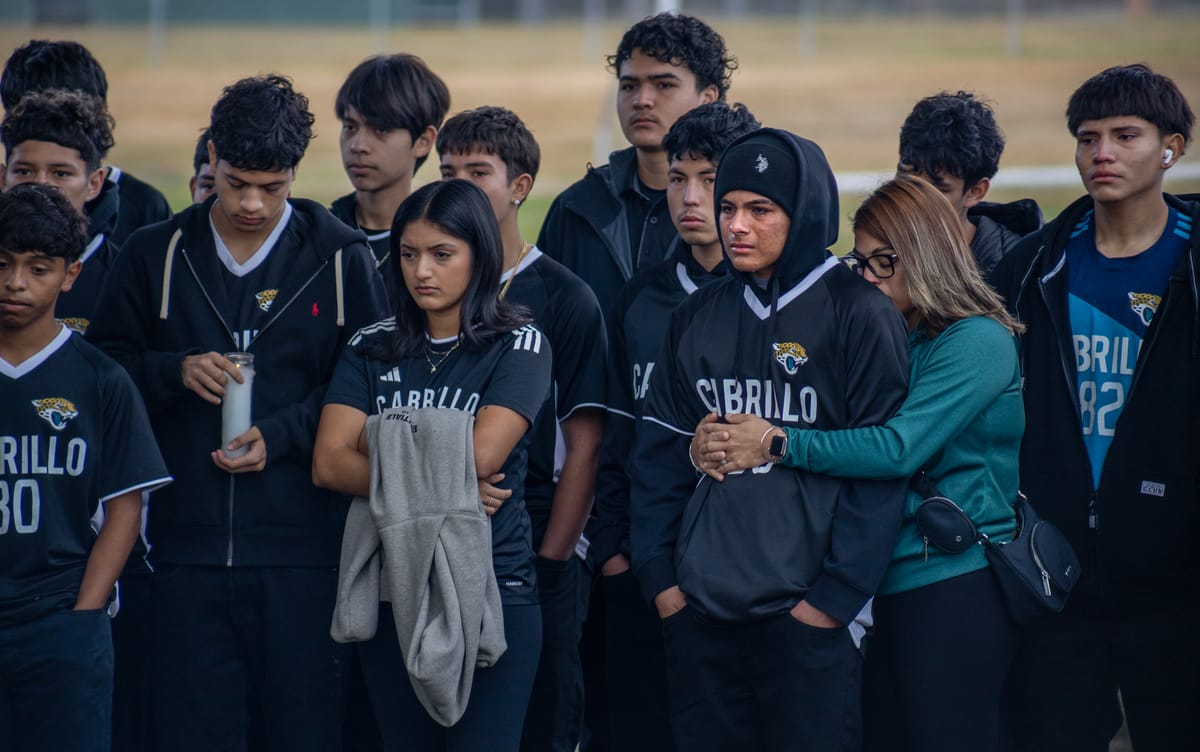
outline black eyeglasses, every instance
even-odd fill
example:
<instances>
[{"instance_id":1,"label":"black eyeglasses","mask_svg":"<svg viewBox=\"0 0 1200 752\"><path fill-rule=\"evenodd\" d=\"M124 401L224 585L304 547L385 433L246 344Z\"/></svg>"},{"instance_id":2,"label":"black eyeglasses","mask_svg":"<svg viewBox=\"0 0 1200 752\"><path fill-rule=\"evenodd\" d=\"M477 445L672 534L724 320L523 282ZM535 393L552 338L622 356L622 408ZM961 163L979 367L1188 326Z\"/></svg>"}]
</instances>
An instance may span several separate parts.
<instances>
[{"instance_id":1,"label":"black eyeglasses","mask_svg":"<svg viewBox=\"0 0 1200 752\"><path fill-rule=\"evenodd\" d=\"M864 256L856 250L844 256L840 260L854 270L861 276L867 268L878 279L884 279L892 277L895 272L895 266L898 262L898 255L888 249L876 252L868 256Z\"/></svg>"}]
</instances>

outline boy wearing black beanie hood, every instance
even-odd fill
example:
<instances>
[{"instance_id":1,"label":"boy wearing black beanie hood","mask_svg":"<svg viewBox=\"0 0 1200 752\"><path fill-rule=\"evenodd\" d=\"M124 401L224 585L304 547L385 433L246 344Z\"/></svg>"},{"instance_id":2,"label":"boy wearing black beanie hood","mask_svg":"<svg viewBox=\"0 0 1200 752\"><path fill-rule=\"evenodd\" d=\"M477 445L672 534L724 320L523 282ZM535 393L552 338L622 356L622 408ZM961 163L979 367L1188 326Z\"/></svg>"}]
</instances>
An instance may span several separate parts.
<instances>
[{"instance_id":1,"label":"boy wearing black beanie hood","mask_svg":"<svg viewBox=\"0 0 1200 752\"><path fill-rule=\"evenodd\" d=\"M882 423L897 409L907 391L908 355L905 326L891 302L827 252L838 233L837 183L818 145L785 131L761 128L734 142L721 157L714 192L721 239L735 272L693 294L673 315L659 366L654 370L631 468L633 570L663 619L674 735L679 750L750 748L836 750L856 747L861 730L858 689L861 670L860 640L869 617L868 602L884 573L898 531L905 489L904 481L854 481L796 472L770 462L717 483L704 476L697 485L687 446L697 423L728 413L753 413L777 425L834 429Z\"/></svg>"}]
</instances>

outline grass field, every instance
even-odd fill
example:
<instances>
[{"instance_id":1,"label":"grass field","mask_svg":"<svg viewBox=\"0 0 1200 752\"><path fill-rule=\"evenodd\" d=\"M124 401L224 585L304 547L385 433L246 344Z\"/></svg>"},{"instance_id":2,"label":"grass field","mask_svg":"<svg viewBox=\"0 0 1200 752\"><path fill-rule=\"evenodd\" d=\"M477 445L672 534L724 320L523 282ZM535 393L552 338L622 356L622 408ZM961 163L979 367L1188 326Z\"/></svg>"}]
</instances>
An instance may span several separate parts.
<instances>
[{"instance_id":1,"label":"grass field","mask_svg":"<svg viewBox=\"0 0 1200 752\"><path fill-rule=\"evenodd\" d=\"M1109 65L1143 61L1175 79L1192 102L1200 106L1200 14L1161 15L1141 20L1115 15L1034 19L1023 28L1023 55L1011 58L1006 52L1006 27L1001 19L955 21L931 17L828 19L816 30L816 54L801 49L800 24L789 19L714 22L741 63L728 98L746 103L763 123L793 130L821 143L836 171L886 170L895 165L898 126L916 98L944 89L969 89L993 101L1009 143L1002 165L1070 165L1073 148L1062 115L1069 92L1088 76ZM177 210L185 204L193 142L221 88L239 77L262 72L287 73L310 98L319 134L301 168L295 193L327 202L349 189L338 158L334 95L345 74L372 49L368 31L345 28L179 28L168 31L160 59L152 64L144 27L8 27L0 29L0 48L6 52L31 37L76 39L87 45L105 65L110 83L110 105L118 124L111 160L161 188ZM614 78L606 71L603 56L616 45L624 26L614 24L589 37L581 25L493 26L461 31L447 26L393 28L386 39L386 50L420 54L447 82L452 92L452 112L486 103L514 109L533 130L544 152L541 174L523 214L527 232L533 235L553 195L583 172L585 164L624 144L613 115ZM1061 189L1005 192L994 197L1002 200L1024 193L1039 199L1050 217L1081 191L1075 186ZM1200 180L1171 182L1172 191L1199 191ZM432 160L417 177L418 184L437 177ZM861 197L843 196L843 214L849 215Z\"/></svg>"}]
</instances>

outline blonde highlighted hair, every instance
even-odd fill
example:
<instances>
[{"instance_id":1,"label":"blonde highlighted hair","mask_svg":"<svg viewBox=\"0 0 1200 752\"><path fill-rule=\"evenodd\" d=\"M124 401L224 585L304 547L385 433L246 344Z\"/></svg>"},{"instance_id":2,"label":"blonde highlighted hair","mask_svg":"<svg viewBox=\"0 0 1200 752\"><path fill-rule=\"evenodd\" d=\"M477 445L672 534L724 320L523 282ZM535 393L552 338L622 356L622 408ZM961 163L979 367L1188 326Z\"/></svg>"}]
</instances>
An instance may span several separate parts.
<instances>
[{"instance_id":1,"label":"blonde highlighted hair","mask_svg":"<svg viewBox=\"0 0 1200 752\"><path fill-rule=\"evenodd\" d=\"M1001 298L983 279L964 235L961 220L947 198L930 183L913 175L902 174L880 186L860 205L853 218L853 230L864 232L885 243L895 252L904 268L906 285L912 304L920 316L922 328L931 336L939 334L956 321L975 316L987 316L1002 324L1015 335L1025 328L1006 311Z\"/></svg>"}]
</instances>

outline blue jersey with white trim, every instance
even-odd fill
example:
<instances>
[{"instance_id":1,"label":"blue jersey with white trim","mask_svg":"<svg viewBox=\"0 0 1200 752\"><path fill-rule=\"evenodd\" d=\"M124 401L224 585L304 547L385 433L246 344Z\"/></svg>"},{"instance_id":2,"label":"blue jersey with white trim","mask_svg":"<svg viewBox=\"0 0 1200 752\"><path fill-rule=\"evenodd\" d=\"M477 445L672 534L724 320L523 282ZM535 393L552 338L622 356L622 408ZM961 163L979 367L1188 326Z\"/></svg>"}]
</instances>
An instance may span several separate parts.
<instances>
[{"instance_id":1,"label":"blue jersey with white trim","mask_svg":"<svg viewBox=\"0 0 1200 752\"><path fill-rule=\"evenodd\" d=\"M533 424L550 388L552 358L550 344L542 332L530 324L497 339L483 351L473 351L450 342L432 344L433 352L388 363L375 355L394 331L394 320L388 319L359 331L344 350L326 394L325 402L349 406L369 415L400 407L453 409L476 414L481 406L492 405L509 408ZM509 455L500 471L506 476L499 486L514 492L492 517L493 564L504 604L537 604L531 526L524 499L530 432L526 434Z\"/></svg>"},{"instance_id":2,"label":"blue jersey with white trim","mask_svg":"<svg viewBox=\"0 0 1200 752\"><path fill-rule=\"evenodd\" d=\"M0 413L5 417L0 432L0 624L32 619L54 610L73 607L96 534L93 521L102 503L131 491L150 490L170 481L142 402L130 378L121 367L66 328L41 351L17 366L0 361Z\"/></svg>"},{"instance_id":3,"label":"blue jersey with white trim","mask_svg":"<svg viewBox=\"0 0 1200 752\"><path fill-rule=\"evenodd\" d=\"M1075 226L1066 245L1071 331L1076 363L1076 384L1082 431L1092 469L1094 487L1098 487L1103 464L1115 432L1116 425L1129 395L1141 346L1167 288L1169 277L1188 245L1192 230L1191 219L1172 207L1163 234L1156 243L1141 253L1131 257L1111 258L1102 255L1096 248L1094 212L1089 210Z\"/></svg>"}]
</instances>

